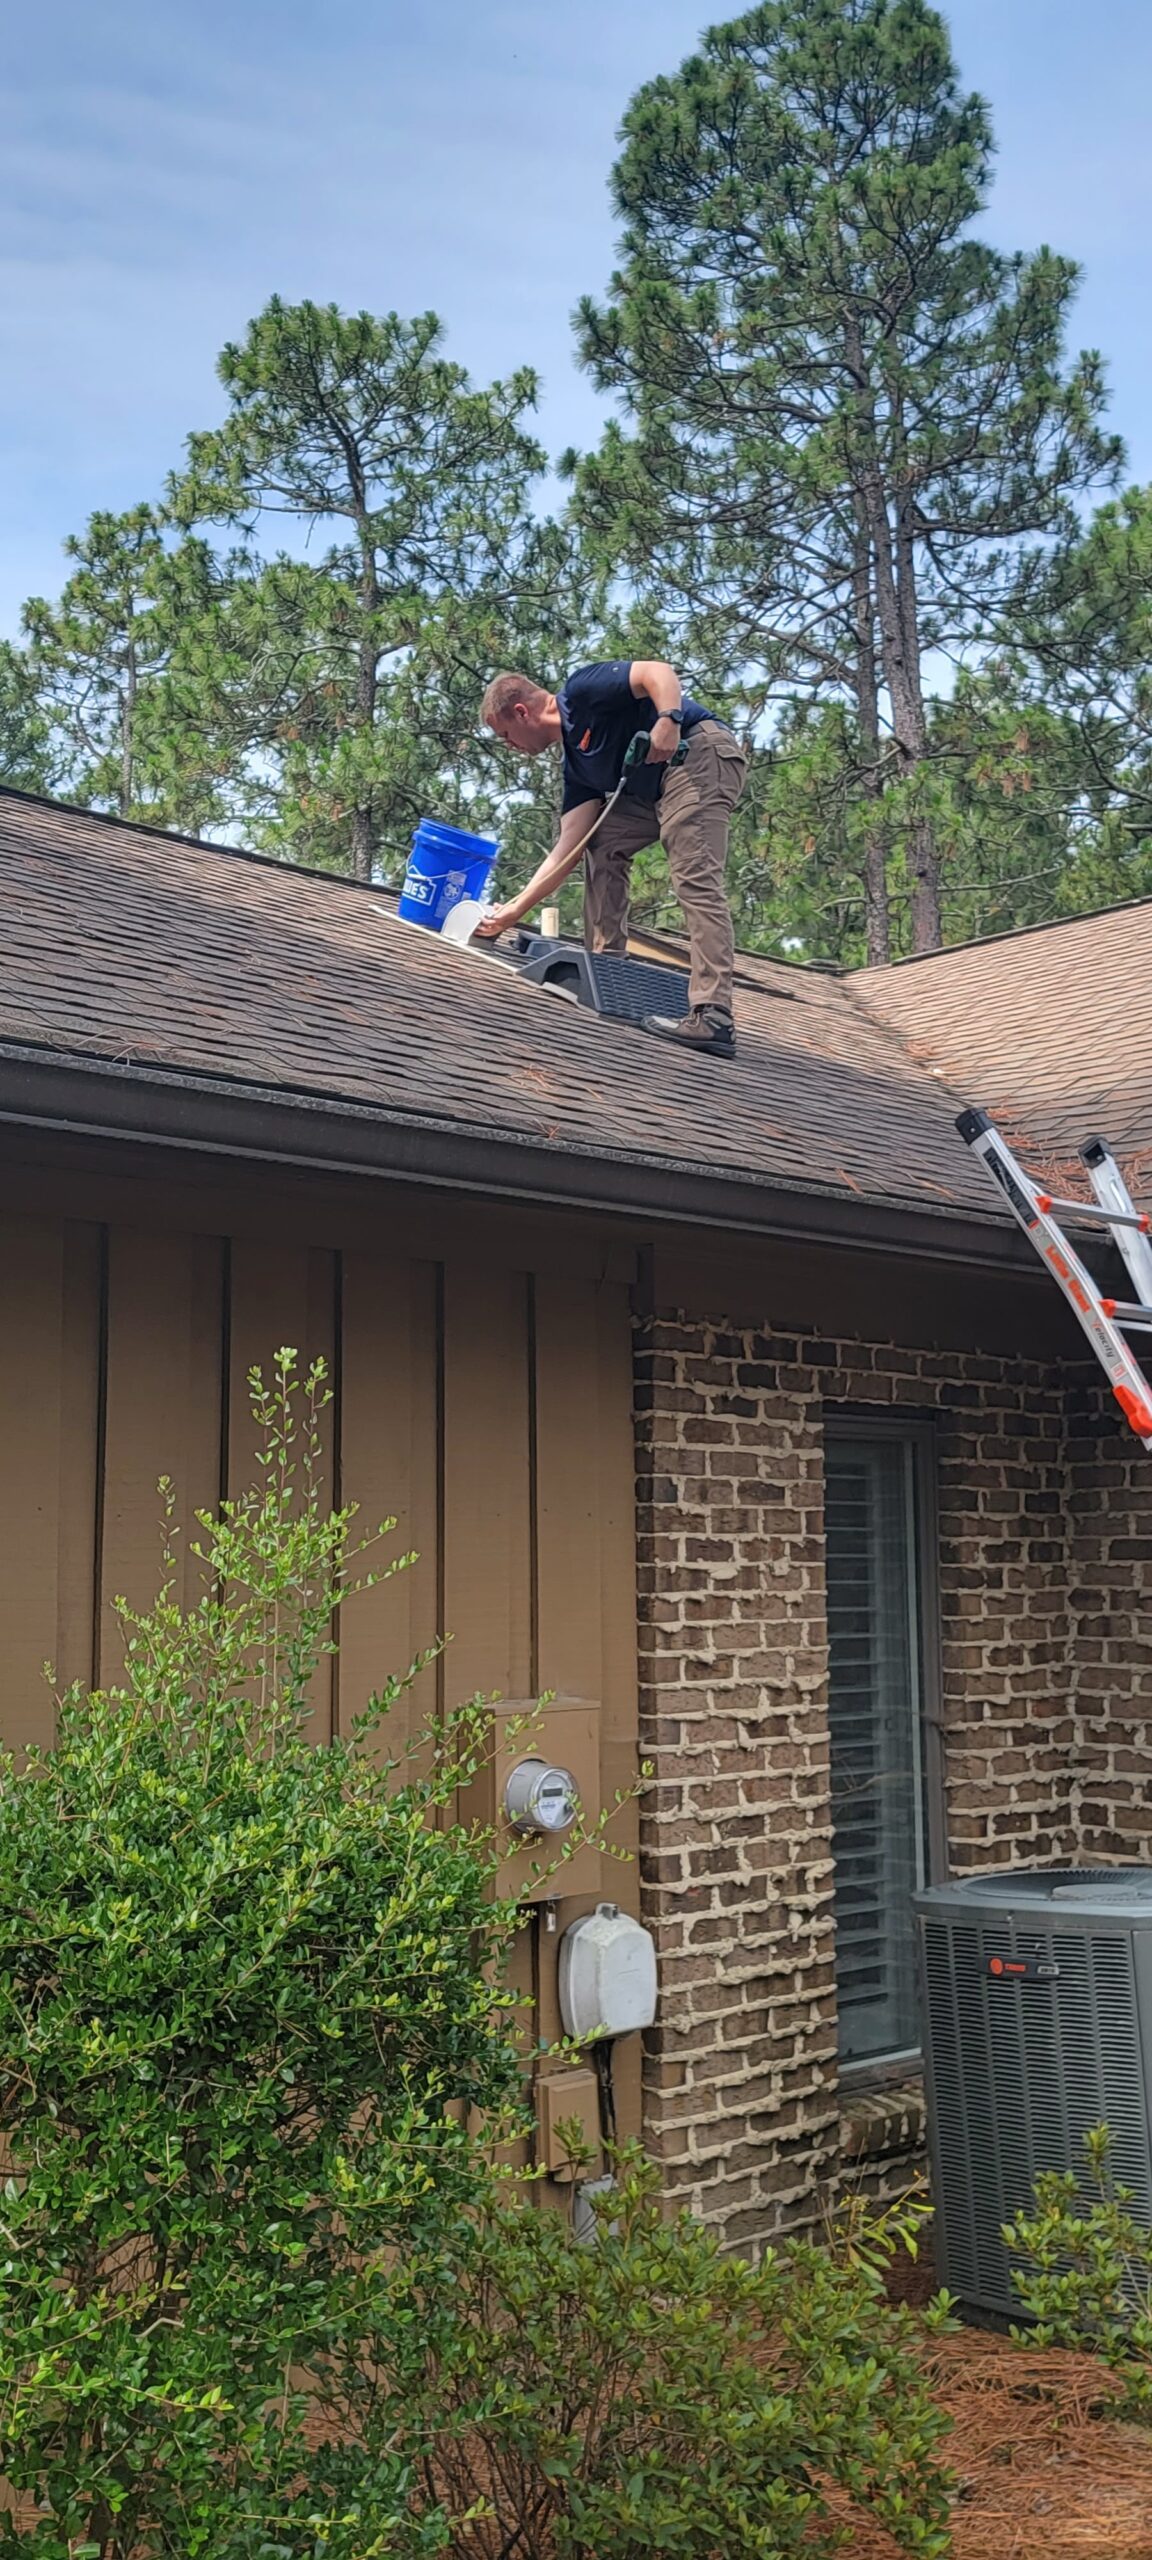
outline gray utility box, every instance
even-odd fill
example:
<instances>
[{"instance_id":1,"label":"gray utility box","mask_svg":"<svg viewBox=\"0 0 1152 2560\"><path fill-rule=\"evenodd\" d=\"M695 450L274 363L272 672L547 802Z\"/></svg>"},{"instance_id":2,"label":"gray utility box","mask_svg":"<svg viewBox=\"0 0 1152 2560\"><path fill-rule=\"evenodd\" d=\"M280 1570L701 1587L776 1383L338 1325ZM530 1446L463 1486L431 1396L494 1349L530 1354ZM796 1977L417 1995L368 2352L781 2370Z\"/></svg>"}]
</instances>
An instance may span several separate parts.
<instances>
[{"instance_id":1,"label":"gray utility box","mask_svg":"<svg viewBox=\"0 0 1152 2560\"><path fill-rule=\"evenodd\" d=\"M939 2281L972 2306L1010 2315L1018 2311L1000 2226L1029 2203L1035 2176L1047 2168L1084 2172L1083 2135L1101 2120L1112 2128L1115 2178L1132 2190L1135 2215L1152 2228L1152 1865L1001 1871L921 1891L915 1896Z\"/></svg>"},{"instance_id":2,"label":"gray utility box","mask_svg":"<svg viewBox=\"0 0 1152 2560\"><path fill-rule=\"evenodd\" d=\"M614 1018L636 1022L652 1012L679 1019L689 1010L689 981L687 971L667 964L643 962L612 954L590 954L578 943L521 933L518 951L497 948L496 956L507 959L520 975L571 997L580 1004Z\"/></svg>"}]
</instances>

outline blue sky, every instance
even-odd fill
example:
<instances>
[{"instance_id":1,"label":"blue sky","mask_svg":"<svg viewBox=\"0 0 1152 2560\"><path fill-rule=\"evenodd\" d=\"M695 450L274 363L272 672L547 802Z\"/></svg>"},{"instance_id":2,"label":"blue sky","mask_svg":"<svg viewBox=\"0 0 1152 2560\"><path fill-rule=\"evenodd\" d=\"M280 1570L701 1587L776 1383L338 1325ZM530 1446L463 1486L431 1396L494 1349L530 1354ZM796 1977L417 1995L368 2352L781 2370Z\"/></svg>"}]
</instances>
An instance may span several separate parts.
<instances>
[{"instance_id":1,"label":"blue sky","mask_svg":"<svg viewBox=\"0 0 1152 2560\"><path fill-rule=\"evenodd\" d=\"M569 314L579 292L602 287L613 259L607 181L618 119L634 86L687 53L708 16L691 0L581 0L573 9L505 0L244 0L9 0L0 37L0 629L15 631L22 597L60 585L62 538L100 504L119 508L157 493L188 429L220 414L214 356L274 291L378 309L440 310L454 354L485 379L530 360L546 378L540 429L551 450L595 436L598 402L572 365ZM1086 266L1075 340L1104 350L1135 477L1152 478L1152 164L1147 131L1152 85L1152 5L1130 0L957 0L950 15L963 78L991 98L1001 151L988 231L1006 247L1051 243Z\"/></svg>"}]
</instances>

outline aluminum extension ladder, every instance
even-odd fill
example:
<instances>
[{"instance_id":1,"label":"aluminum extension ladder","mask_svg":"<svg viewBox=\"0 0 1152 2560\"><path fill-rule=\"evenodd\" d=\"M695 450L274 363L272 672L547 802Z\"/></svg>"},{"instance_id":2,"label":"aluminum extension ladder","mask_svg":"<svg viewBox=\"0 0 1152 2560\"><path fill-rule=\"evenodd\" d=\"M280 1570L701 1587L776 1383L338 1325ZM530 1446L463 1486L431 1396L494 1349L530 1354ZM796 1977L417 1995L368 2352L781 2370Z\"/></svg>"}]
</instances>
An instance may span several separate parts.
<instances>
[{"instance_id":1,"label":"aluminum extension ladder","mask_svg":"<svg viewBox=\"0 0 1152 2560\"><path fill-rule=\"evenodd\" d=\"M985 1112L970 1108L957 1117L956 1127L1002 1192L1022 1228L1069 1301L1100 1362L1130 1427L1152 1449L1152 1387L1124 1339L1124 1332L1152 1332L1152 1218L1136 1210L1117 1162L1102 1139L1092 1138L1079 1149L1096 1201L1059 1200L1033 1183ZM1132 1302L1104 1295L1064 1233L1061 1218L1110 1231L1137 1292Z\"/></svg>"}]
</instances>

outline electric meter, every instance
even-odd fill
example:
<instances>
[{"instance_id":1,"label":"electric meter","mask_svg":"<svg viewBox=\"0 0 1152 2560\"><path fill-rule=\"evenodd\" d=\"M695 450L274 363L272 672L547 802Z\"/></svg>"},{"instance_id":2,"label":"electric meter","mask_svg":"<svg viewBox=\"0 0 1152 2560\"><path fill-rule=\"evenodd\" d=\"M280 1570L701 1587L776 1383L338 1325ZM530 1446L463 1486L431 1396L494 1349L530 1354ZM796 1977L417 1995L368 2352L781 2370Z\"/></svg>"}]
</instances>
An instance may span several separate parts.
<instances>
[{"instance_id":1,"label":"electric meter","mask_svg":"<svg viewBox=\"0 0 1152 2560\"><path fill-rule=\"evenodd\" d=\"M538 1758L530 1758L516 1765L507 1779L504 1796L504 1811L510 1827L520 1834L560 1834L571 1828L580 1812L580 1799L572 1772Z\"/></svg>"}]
</instances>

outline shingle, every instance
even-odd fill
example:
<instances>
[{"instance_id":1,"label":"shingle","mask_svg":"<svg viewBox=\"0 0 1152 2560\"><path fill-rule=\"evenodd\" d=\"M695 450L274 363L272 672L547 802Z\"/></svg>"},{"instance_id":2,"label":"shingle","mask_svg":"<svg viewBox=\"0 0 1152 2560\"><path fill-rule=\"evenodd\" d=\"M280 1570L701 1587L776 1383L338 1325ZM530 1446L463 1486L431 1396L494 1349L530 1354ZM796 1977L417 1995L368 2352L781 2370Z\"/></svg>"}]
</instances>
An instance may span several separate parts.
<instances>
[{"instance_id":1,"label":"shingle","mask_svg":"<svg viewBox=\"0 0 1152 2560\"><path fill-rule=\"evenodd\" d=\"M749 1174L780 1187L996 1215L986 1181L953 1130L954 1103L839 977L756 959L737 990L738 1056L731 1065L679 1054L644 1034L563 1003L485 956L458 951L399 919L373 890L14 794L0 793L0 1040L353 1101L390 1118L429 1113L485 1133L541 1138L572 1151Z\"/></svg>"},{"instance_id":2,"label":"shingle","mask_svg":"<svg viewBox=\"0 0 1152 2560\"><path fill-rule=\"evenodd\" d=\"M1136 1183L1152 1166L1152 899L855 974L850 984L858 1005L897 1034L914 1062L965 1100L986 1109L1028 1158L1050 1175L1073 1168L1081 1141L1100 1133L1123 1159Z\"/></svg>"}]
</instances>

